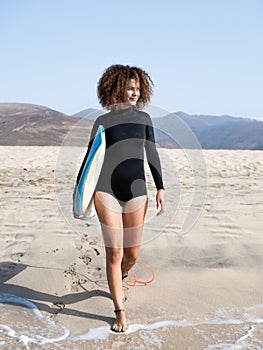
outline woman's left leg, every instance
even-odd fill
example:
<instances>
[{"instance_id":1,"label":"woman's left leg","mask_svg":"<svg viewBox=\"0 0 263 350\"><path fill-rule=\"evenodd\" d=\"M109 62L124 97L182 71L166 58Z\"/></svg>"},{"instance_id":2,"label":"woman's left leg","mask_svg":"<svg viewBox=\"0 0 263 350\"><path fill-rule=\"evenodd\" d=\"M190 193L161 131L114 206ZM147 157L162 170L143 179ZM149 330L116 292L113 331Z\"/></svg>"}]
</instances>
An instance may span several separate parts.
<instances>
[{"instance_id":1,"label":"woman's left leg","mask_svg":"<svg viewBox=\"0 0 263 350\"><path fill-rule=\"evenodd\" d=\"M148 199L146 195L134 198L124 204L122 217L123 223L123 256L121 265L122 275L123 276L127 275L128 271L133 267L137 260L139 256L141 239L144 221L147 209L148 203Z\"/></svg>"}]
</instances>

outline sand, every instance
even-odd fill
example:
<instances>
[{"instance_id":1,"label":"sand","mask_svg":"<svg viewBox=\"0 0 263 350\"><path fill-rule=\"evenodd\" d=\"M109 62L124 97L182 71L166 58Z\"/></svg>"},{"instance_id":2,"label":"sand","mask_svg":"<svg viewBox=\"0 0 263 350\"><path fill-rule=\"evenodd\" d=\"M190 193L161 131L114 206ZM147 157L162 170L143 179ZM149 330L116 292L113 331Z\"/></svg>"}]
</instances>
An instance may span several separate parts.
<instances>
[{"instance_id":1,"label":"sand","mask_svg":"<svg viewBox=\"0 0 263 350\"><path fill-rule=\"evenodd\" d=\"M125 286L126 310L130 329L124 334L113 334L110 329L114 314L105 274L105 263L99 225L96 217L89 221L73 220L71 213L71 198L76 172L83 154L83 149L66 147L0 147L1 220L0 285L0 349L178 349L263 349L263 279L262 274L263 252L263 155L262 151L227 151L223 150L189 151L160 149L166 190L167 207L165 216L156 217L154 198L155 192L150 175L147 169L150 202L146 221L140 258L155 271L155 280L147 285ZM134 270L138 279L145 281L152 279L152 272L141 265L136 265Z\"/></svg>"}]
</instances>

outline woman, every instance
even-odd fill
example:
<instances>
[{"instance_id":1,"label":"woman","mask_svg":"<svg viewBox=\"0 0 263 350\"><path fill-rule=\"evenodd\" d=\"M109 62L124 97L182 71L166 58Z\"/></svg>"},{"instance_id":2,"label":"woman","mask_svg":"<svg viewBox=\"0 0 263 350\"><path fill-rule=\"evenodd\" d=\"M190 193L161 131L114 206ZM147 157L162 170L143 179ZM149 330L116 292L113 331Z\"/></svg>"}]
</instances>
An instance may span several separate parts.
<instances>
[{"instance_id":1,"label":"woman","mask_svg":"<svg viewBox=\"0 0 263 350\"><path fill-rule=\"evenodd\" d=\"M136 262L139 254L142 230L148 202L147 197L144 168L144 149L145 149L149 166L157 189L156 202L158 215L163 214L165 205L164 196L164 191L159 158L156 148L153 128L151 120L148 114L139 110L145 105L149 103L153 84L148 74L140 68L120 65L112 65L107 69L99 80L97 89L99 101L104 108L108 109L109 113L99 116L93 125L88 150L78 176L78 182L94 137L99 125L103 125L105 129L106 143L106 151L103 165L94 195L95 208L101 225L106 251L106 269L108 283L115 309L116 319L111 329L117 332L124 332L127 328L125 312L123 305L122 282L123 278L127 277L128 272Z\"/></svg>"}]
</instances>

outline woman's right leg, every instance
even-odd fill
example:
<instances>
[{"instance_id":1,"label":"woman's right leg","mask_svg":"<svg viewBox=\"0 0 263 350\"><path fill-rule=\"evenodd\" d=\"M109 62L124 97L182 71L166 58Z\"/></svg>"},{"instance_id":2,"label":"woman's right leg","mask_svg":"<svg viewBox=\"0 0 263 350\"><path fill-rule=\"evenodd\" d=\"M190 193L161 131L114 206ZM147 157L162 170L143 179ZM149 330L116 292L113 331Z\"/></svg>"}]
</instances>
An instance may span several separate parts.
<instances>
[{"instance_id":1,"label":"woman's right leg","mask_svg":"<svg viewBox=\"0 0 263 350\"><path fill-rule=\"evenodd\" d=\"M94 202L98 217L101 224L102 232L104 240L106 255L106 270L108 283L115 309L116 310L123 310L122 275L121 268L121 264L123 256L122 237L122 230L121 226L122 222L122 209L117 200L109 194L102 192L96 192L94 196ZM127 327L126 323L125 312L123 311L118 311L116 314L116 320L112 327L113 330L119 332L125 331Z\"/></svg>"}]
</instances>

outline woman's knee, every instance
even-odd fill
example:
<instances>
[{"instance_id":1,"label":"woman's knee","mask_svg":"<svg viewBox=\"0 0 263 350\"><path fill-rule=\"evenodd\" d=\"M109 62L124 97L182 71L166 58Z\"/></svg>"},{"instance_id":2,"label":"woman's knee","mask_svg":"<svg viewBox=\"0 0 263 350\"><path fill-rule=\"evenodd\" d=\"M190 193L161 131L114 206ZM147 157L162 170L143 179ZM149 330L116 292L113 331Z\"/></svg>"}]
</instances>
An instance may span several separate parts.
<instances>
[{"instance_id":1,"label":"woman's knee","mask_svg":"<svg viewBox=\"0 0 263 350\"><path fill-rule=\"evenodd\" d=\"M116 248L107 248L106 251L106 259L107 263L120 265L123 257L123 254L122 249Z\"/></svg>"},{"instance_id":2,"label":"woman's knee","mask_svg":"<svg viewBox=\"0 0 263 350\"><path fill-rule=\"evenodd\" d=\"M139 250L137 249L125 249L124 252L124 259L127 263L131 264L135 264L138 259L139 255Z\"/></svg>"}]
</instances>

